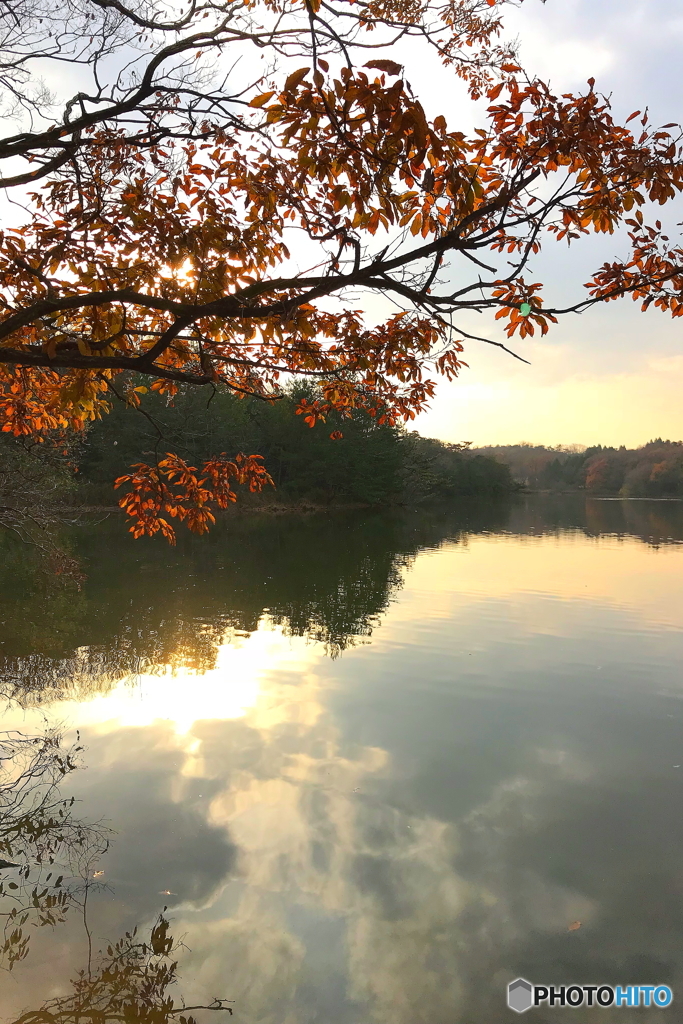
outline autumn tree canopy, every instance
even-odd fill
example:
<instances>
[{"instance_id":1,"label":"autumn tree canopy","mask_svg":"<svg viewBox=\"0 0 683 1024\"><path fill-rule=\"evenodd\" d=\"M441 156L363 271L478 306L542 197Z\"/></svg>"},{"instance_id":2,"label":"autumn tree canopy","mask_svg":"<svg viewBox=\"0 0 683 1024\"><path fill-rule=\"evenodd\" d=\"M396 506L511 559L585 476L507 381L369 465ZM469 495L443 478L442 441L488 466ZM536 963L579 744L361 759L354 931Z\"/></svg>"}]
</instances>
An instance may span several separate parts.
<instances>
[{"instance_id":1,"label":"autumn tree canopy","mask_svg":"<svg viewBox=\"0 0 683 1024\"><path fill-rule=\"evenodd\" d=\"M546 332L561 315L628 294L682 315L683 253L641 209L673 199L683 186L678 127L652 128L639 111L620 126L591 79L580 95L556 95L544 83L527 77L503 40L503 0L192 0L183 7L150 0L9 0L3 5L0 67L7 134L0 142L1 183L14 201L0 237L0 412L3 430L19 436L82 428L119 398L143 409L145 388L172 396L181 385L220 386L272 402L291 375L316 379L321 397L297 409L312 426L334 409L346 415L361 407L385 422L412 418L428 404L438 377L458 375L465 341L476 339L460 320L467 311L493 312L506 340ZM167 513L202 533L212 519L211 507L233 501L235 482L259 489L271 480L258 456L214 457L200 473L168 454L156 464L133 469L123 501L137 533L173 533ZM623 259L598 268L567 308L547 307L530 264L547 240L575 244L586 234L612 232L625 224L631 240ZM441 112L425 111L398 56L410 53L441 63L488 111L479 128L469 136ZM72 74L73 93L65 104L50 95L45 68ZM363 312L372 293L392 302L392 313L380 324Z\"/></svg>"}]
</instances>

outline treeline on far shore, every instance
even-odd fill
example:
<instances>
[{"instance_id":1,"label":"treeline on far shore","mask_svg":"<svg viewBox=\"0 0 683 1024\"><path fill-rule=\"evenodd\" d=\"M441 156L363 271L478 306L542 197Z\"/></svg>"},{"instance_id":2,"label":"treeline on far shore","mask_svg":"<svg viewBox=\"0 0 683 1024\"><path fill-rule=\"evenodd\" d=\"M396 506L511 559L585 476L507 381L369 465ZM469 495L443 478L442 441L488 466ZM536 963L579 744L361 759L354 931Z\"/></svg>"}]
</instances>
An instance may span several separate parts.
<instances>
[{"instance_id":1,"label":"treeline on far shore","mask_svg":"<svg viewBox=\"0 0 683 1024\"><path fill-rule=\"evenodd\" d=\"M526 488L537 490L564 491L583 490L592 495L662 498L683 498L683 442L657 438L636 449L596 446L585 448L574 446L545 447L528 444L505 446L493 446L477 449L478 453L499 460L508 466L514 480Z\"/></svg>"},{"instance_id":2,"label":"treeline on far shore","mask_svg":"<svg viewBox=\"0 0 683 1024\"><path fill-rule=\"evenodd\" d=\"M151 463L172 451L194 466L225 452L230 458L239 452L261 455L276 487L260 495L243 495L239 498L250 504L416 504L428 501L446 501L462 496L498 496L517 490L508 467L489 455L471 452L467 448L424 437L400 427L383 424L362 411L345 420L334 414L311 429L295 411L302 397L315 398L315 390L309 385L294 384L279 401L269 403L253 397L240 398L226 391L211 392L206 389L185 389L171 400L153 393L144 394L142 410L114 401L110 413L93 423L71 445L67 456L45 459L49 451L32 451L45 462L39 475L55 496L89 505L112 505L119 495L112 482L139 462ZM4 435L0 453L0 475L7 479L8 459L31 465L31 458L17 457L16 446ZM338 431L344 436L334 440L330 435Z\"/></svg>"}]
</instances>

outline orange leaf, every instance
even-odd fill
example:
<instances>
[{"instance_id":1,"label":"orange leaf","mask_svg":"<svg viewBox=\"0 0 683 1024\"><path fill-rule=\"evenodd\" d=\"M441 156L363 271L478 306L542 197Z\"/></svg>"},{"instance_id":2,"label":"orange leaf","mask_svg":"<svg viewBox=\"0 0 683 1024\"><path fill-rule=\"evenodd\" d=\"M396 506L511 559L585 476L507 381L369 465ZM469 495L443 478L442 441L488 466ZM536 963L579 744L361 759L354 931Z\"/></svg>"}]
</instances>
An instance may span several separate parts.
<instances>
[{"instance_id":1,"label":"orange leaf","mask_svg":"<svg viewBox=\"0 0 683 1024\"><path fill-rule=\"evenodd\" d=\"M257 96L250 101L249 105L250 107L259 108L264 106L268 101L275 93L274 91L268 91Z\"/></svg>"}]
</instances>

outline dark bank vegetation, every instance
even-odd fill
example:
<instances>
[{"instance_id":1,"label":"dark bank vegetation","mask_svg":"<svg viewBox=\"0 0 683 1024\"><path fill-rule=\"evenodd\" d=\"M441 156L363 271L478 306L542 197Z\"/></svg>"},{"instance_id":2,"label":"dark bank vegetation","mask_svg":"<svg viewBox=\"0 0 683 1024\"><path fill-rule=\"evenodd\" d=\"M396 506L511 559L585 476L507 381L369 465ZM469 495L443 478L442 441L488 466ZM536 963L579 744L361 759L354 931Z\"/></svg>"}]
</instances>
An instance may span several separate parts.
<instances>
[{"instance_id":1,"label":"dark bank vegetation","mask_svg":"<svg viewBox=\"0 0 683 1024\"><path fill-rule=\"evenodd\" d=\"M526 444L480 448L479 453L499 460L507 465L515 481L531 489L564 491L583 490L592 495L607 496L662 498L683 498L683 442L657 439L635 449L595 446L583 449L578 446L560 446L553 448Z\"/></svg>"},{"instance_id":2,"label":"dark bank vegetation","mask_svg":"<svg viewBox=\"0 0 683 1024\"><path fill-rule=\"evenodd\" d=\"M314 387L295 384L277 401L271 403L252 397L241 398L223 389L210 395L196 389L184 388L173 399L149 393L144 412L114 399L109 414L91 424L80 436L56 434L41 445L3 435L0 447L0 516L4 524L33 539L62 511L82 505L113 506L120 497L112 483L138 462L154 463L173 452L193 466L224 453L232 459L240 452L261 455L274 484L259 494L240 495L252 506L296 503L378 505L442 501L465 495L502 495L515 489L508 467L490 457L470 452L466 446L445 443L384 423L363 410L350 420L332 411L324 423L311 428L296 411L302 399L316 400Z\"/></svg>"},{"instance_id":3,"label":"dark bank vegetation","mask_svg":"<svg viewBox=\"0 0 683 1024\"><path fill-rule=\"evenodd\" d=\"M82 440L78 463L82 493L98 501L112 501L112 480L121 475L136 461L151 461L171 451L195 465L225 452L231 459L239 452L260 454L275 486L249 498L256 503L309 501L318 504L362 504L413 503L469 495L505 494L514 488L508 468L490 457L470 453L465 446L443 443L383 422L362 410L349 420L332 410L324 423L311 428L296 411L302 401L316 401L317 389L309 385L295 384L277 401L271 403L252 397L243 398L221 389L210 398L198 389L184 389L171 401L159 395L147 395L146 416L117 402L109 415L96 422Z\"/></svg>"},{"instance_id":4,"label":"dark bank vegetation","mask_svg":"<svg viewBox=\"0 0 683 1024\"><path fill-rule=\"evenodd\" d=\"M19 439L0 433L0 531L14 535L30 545L32 551L39 554L42 567L50 577L68 576L78 580L79 573L77 565L57 536L58 526L77 521L80 517L80 494L73 459L73 447L61 435L55 435L42 444L33 440Z\"/></svg>"}]
</instances>

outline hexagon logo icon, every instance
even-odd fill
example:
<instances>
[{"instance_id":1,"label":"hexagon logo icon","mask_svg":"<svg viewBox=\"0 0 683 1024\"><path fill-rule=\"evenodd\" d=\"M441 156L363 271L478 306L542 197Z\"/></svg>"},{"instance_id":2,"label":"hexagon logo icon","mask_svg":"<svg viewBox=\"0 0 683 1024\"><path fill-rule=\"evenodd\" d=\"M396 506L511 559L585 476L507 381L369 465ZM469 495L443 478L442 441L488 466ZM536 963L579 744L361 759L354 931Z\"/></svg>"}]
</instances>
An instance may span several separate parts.
<instances>
[{"instance_id":1,"label":"hexagon logo icon","mask_svg":"<svg viewBox=\"0 0 683 1024\"><path fill-rule=\"evenodd\" d=\"M528 981L522 978L518 978L508 985L507 998L507 1003L508 1007L516 1012L521 1013L529 1009L533 1004L533 987Z\"/></svg>"}]
</instances>

